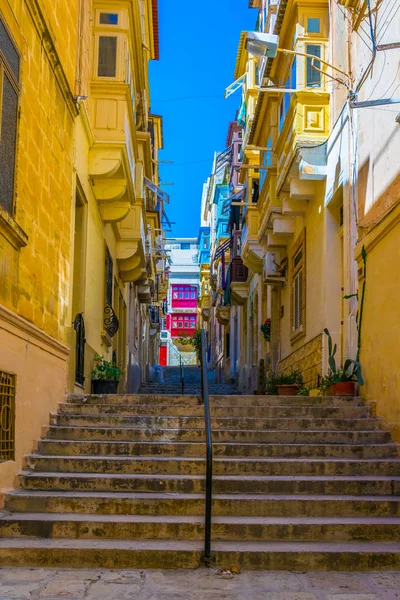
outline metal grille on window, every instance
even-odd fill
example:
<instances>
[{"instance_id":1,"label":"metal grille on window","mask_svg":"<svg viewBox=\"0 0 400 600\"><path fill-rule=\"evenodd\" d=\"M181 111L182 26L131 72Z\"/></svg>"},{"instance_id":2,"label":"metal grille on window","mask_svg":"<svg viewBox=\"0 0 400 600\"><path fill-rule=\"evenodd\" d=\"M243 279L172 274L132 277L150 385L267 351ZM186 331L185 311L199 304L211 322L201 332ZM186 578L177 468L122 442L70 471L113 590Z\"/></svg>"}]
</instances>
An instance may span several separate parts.
<instances>
[{"instance_id":1,"label":"metal grille on window","mask_svg":"<svg viewBox=\"0 0 400 600\"><path fill-rule=\"evenodd\" d=\"M73 324L76 335L76 351L75 356L76 360L75 365L75 382L79 385L83 385L85 380L84 371L85 339L85 327L84 322L83 313L78 313L75 317Z\"/></svg>"},{"instance_id":2,"label":"metal grille on window","mask_svg":"<svg viewBox=\"0 0 400 600\"><path fill-rule=\"evenodd\" d=\"M303 320L303 271L301 268L296 275L293 280L293 330L296 331L302 326Z\"/></svg>"},{"instance_id":3,"label":"metal grille on window","mask_svg":"<svg viewBox=\"0 0 400 600\"><path fill-rule=\"evenodd\" d=\"M111 255L107 247L106 249L105 256L105 296L106 304L112 306L113 292L113 263Z\"/></svg>"},{"instance_id":4,"label":"metal grille on window","mask_svg":"<svg viewBox=\"0 0 400 600\"><path fill-rule=\"evenodd\" d=\"M0 370L0 462L15 459L15 376Z\"/></svg>"}]
</instances>

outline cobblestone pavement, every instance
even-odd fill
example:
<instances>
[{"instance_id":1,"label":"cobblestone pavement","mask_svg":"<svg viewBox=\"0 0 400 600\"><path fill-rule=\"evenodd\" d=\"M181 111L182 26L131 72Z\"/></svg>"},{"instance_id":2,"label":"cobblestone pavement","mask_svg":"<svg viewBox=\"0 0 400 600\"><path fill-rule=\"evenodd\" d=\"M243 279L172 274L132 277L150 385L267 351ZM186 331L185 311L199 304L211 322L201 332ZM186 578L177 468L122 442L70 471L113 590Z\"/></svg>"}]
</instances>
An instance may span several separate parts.
<instances>
[{"instance_id":1,"label":"cobblestone pavement","mask_svg":"<svg viewBox=\"0 0 400 600\"><path fill-rule=\"evenodd\" d=\"M345 573L341 572L313 572L303 573L279 571L248 571L237 574L226 572L222 573L215 569L200 569L195 571L131 570L78 570L56 569L0 568L0 600L157 600L342 600L400 600L400 572Z\"/></svg>"}]
</instances>

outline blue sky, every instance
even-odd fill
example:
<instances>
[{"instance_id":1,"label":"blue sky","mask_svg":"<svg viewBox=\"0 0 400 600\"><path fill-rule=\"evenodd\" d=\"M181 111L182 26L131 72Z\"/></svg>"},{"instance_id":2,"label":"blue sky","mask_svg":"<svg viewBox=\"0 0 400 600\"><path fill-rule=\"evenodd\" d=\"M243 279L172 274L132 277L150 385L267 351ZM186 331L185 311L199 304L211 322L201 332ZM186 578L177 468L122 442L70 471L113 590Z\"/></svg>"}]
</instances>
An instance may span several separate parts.
<instances>
[{"instance_id":1,"label":"blue sky","mask_svg":"<svg viewBox=\"0 0 400 600\"><path fill-rule=\"evenodd\" d=\"M210 174L214 150L224 150L229 121L233 120L240 101L239 91L225 101L224 90L233 81L237 47L241 31L254 28L258 11L248 8L248 0L202 0L198 2L183 0L159 0L160 60L150 62L151 112L163 115L164 150L160 152L159 160L173 160L175 165L161 165L160 173L162 180L175 185L162 188L170 194L170 205L166 207L169 220L177 222L167 237L191 237L198 235L200 205L203 183Z\"/></svg>"}]
</instances>

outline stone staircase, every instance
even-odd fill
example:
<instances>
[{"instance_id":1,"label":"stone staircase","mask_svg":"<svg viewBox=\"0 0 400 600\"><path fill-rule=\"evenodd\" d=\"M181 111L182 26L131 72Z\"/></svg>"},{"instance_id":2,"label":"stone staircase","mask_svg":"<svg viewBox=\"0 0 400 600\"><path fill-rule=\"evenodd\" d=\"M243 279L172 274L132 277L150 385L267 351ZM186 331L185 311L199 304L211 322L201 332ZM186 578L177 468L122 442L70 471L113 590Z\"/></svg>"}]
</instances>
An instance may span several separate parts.
<instances>
[{"instance_id":1,"label":"stone staircase","mask_svg":"<svg viewBox=\"0 0 400 600\"><path fill-rule=\"evenodd\" d=\"M197 568L201 563L204 529L204 475L205 471L204 412L197 396L114 395L110 396L70 396L51 419L35 452L26 458L25 470L19 475L19 487L6 495L5 510L0 519L0 564L20 566L123 568ZM215 396L210 398L214 444L213 549L215 563L224 568L318 570L399 569L400 565L400 463L397 446L361 399L245 396Z\"/></svg>"},{"instance_id":2,"label":"stone staircase","mask_svg":"<svg viewBox=\"0 0 400 600\"><path fill-rule=\"evenodd\" d=\"M164 383L148 382L142 384L138 394L153 394L157 395L162 394L173 395L181 392L181 380L180 367L170 366L172 367L163 367L163 373ZM184 395L201 395L201 371L199 367L195 366L184 366ZM219 383L209 382L209 393L215 395L238 395L239 393L236 385L228 383Z\"/></svg>"}]
</instances>

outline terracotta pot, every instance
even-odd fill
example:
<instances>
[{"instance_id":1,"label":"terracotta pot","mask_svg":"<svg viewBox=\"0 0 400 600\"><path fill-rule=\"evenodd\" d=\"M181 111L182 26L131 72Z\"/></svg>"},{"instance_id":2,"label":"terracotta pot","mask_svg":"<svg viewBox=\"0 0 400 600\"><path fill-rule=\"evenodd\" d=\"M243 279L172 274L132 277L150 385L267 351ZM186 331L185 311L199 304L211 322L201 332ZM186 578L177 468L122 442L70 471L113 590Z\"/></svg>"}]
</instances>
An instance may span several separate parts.
<instances>
[{"instance_id":1,"label":"terracotta pot","mask_svg":"<svg viewBox=\"0 0 400 600\"><path fill-rule=\"evenodd\" d=\"M119 382L118 380L94 379L92 381L92 386L93 394L116 394Z\"/></svg>"},{"instance_id":2,"label":"terracotta pot","mask_svg":"<svg viewBox=\"0 0 400 600\"><path fill-rule=\"evenodd\" d=\"M344 382L339 382L332 384L330 389L331 395L336 396L355 396L355 381L346 381Z\"/></svg>"},{"instance_id":3,"label":"terracotta pot","mask_svg":"<svg viewBox=\"0 0 400 600\"><path fill-rule=\"evenodd\" d=\"M278 395L285 396L295 396L301 387L297 384L283 384L277 386L278 391Z\"/></svg>"}]
</instances>

